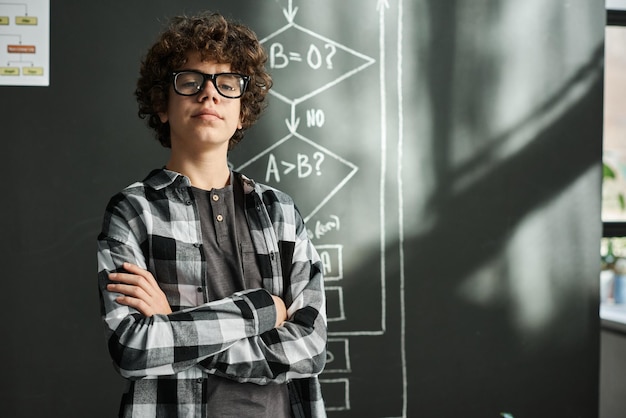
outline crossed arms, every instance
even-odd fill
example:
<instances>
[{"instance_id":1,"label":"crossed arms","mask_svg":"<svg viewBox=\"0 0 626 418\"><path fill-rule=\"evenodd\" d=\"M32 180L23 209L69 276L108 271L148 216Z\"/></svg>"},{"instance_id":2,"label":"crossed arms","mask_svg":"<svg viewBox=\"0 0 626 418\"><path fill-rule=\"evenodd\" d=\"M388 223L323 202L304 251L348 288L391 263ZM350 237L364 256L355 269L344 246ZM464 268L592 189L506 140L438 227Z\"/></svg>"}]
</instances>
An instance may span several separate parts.
<instances>
[{"instance_id":1,"label":"crossed arms","mask_svg":"<svg viewBox=\"0 0 626 418\"><path fill-rule=\"evenodd\" d=\"M148 271L128 262L124 262L122 266L126 272L108 274L108 278L112 282L106 286L106 290L110 292L121 294L115 298L116 302L135 309L146 317L150 317L157 314L166 315L171 314L172 310L165 294L159 286L153 275ZM279 327L287 318L287 313L285 305L282 299L277 296L271 295L276 309L276 320L275 327Z\"/></svg>"},{"instance_id":2,"label":"crossed arms","mask_svg":"<svg viewBox=\"0 0 626 418\"><path fill-rule=\"evenodd\" d=\"M105 221L106 226L98 241L99 285L103 317L106 327L110 354L120 374L131 379L160 375L171 375L196 366L213 373L238 381L263 384L313 376L320 373L325 363L326 327L324 311L324 294L320 263L299 218L295 230L295 247L289 285L284 291L284 299L263 289L248 289L221 300L181 309L173 308L168 300L168 290L161 285L156 271L148 268L142 244L136 237L141 234L128 233L137 223L136 218L131 221L117 215Z\"/></svg>"}]
</instances>

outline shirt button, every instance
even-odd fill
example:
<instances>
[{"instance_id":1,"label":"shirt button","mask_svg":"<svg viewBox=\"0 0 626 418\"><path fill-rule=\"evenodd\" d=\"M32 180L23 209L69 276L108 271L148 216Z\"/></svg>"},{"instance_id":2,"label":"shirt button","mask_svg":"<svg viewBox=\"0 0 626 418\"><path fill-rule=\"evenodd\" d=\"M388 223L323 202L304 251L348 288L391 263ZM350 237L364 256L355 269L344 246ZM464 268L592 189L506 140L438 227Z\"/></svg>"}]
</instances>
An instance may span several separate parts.
<instances>
[{"instance_id":1,"label":"shirt button","mask_svg":"<svg viewBox=\"0 0 626 418\"><path fill-rule=\"evenodd\" d=\"M186 200L185 203L186 205L190 205L193 203L189 200Z\"/></svg>"},{"instance_id":2,"label":"shirt button","mask_svg":"<svg viewBox=\"0 0 626 418\"><path fill-rule=\"evenodd\" d=\"M197 291L198 293L202 293L203 291L202 287L197 287Z\"/></svg>"},{"instance_id":3,"label":"shirt button","mask_svg":"<svg viewBox=\"0 0 626 418\"><path fill-rule=\"evenodd\" d=\"M219 222L222 222L224 219L222 215L220 214L216 216L216 220Z\"/></svg>"},{"instance_id":4,"label":"shirt button","mask_svg":"<svg viewBox=\"0 0 626 418\"><path fill-rule=\"evenodd\" d=\"M212 197L213 201L217 202L220 198L219 195L215 194L213 194Z\"/></svg>"}]
</instances>

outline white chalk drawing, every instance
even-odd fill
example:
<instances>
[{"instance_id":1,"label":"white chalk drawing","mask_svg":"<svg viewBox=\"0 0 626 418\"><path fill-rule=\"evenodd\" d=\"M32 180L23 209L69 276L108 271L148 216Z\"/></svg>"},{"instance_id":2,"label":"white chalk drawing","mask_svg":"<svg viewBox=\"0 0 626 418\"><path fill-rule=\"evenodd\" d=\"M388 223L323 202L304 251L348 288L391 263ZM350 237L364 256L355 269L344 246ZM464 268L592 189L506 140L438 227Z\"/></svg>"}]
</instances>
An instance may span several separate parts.
<instances>
[{"instance_id":1,"label":"white chalk drawing","mask_svg":"<svg viewBox=\"0 0 626 418\"><path fill-rule=\"evenodd\" d=\"M322 261L324 268L324 278L325 282L331 282L343 279L343 245L317 245L316 248Z\"/></svg>"},{"instance_id":2,"label":"white chalk drawing","mask_svg":"<svg viewBox=\"0 0 626 418\"><path fill-rule=\"evenodd\" d=\"M330 399L326 398L326 411L344 411L350 409L350 383L349 379L345 378L327 379L321 378L320 382L323 388L328 388L332 390L332 393L342 395L344 397L334 397Z\"/></svg>"},{"instance_id":3,"label":"white chalk drawing","mask_svg":"<svg viewBox=\"0 0 626 418\"><path fill-rule=\"evenodd\" d=\"M379 101L371 106L380 106L380 174L378 183L380 276L379 282L380 302L380 322L354 329L336 325L349 323L351 312L346 310L345 297L355 291L348 288L345 276L345 243L316 244L324 266L329 330L327 365L320 379L325 396L327 410L332 413L349 412L357 400L351 399L351 373L356 372L351 363L351 340L357 337L362 345L363 338L384 337L389 325L400 332L399 351L401 358L400 382L396 385L401 388L401 405L389 406L394 414L385 418L407 418L407 376L405 338L405 325L403 203L402 199L403 179L402 154L403 150L402 45L403 1L399 0L394 4L398 19L386 27L386 16L391 0L373 0L379 27L378 47L379 57L375 59L339 42L296 23L299 8L294 6L294 0L288 0L282 11L287 23L260 40L268 52L270 70L280 70L280 78L276 77L270 94L281 103L288 113L284 121L286 134L263 150L240 164L235 170L251 169L262 174L266 183L280 186L295 182L299 185L294 194L308 228L308 232L314 241L344 234L342 216L323 211L329 202L354 179L360 168L353 162L302 133L302 129L321 128L327 124L327 116L322 106L307 108L305 124L298 116L297 108L312 98L328 95L343 82L363 71L376 69L379 79ZM387 324L387 240L385 224L389 215L398 217L398 224L400 324ZM396 173L398 204L398 214L387 214L389 174L387 166L388 152L388 97L392 97L388 91L397 91L397 124L393 130L398 132ZM388 30L396 30L397 44L393 64L397 64L397 72L392 77L398 80L398 86L388 86L387 70L393 67L386 59L388 44L386 36ZM309 193L297 194L300 189ZM356 13L354 25L358 25Z\"/></svg>"},{"instance_id":4,"label":"white chalk drawing","mask_svg":"<svg viewBox=\"0 0 626 418\"><path fill-rule=\"evenodd\" d=\"M281 166L286 167L281 172L278 164L274 165L277 161L275 156L272 151L290 141L296 139L316 150L313 154L322 155L327 165L330 158L338 164L343 165L349 172L335 184L329 183L330 189L321 200L310 212L303 214L304 221L307 222L352 178L358 169L354 164L338 156L326 148L322 147L305 137L296 132L292 132L285 137L281 139L261 153L256 156L245 163L237 167L238 172L242 170L256 162L264 158L268 159L265 182L272 180L279 184L282 175L283 176L293 173L308 172L309 167L312 167L308 161L304 162L304 158L297 159L298 163L295 164L280 160ZM305 156L308 154L300 153L299 155ZM298 175L300 178L309 176ZM298 166L298 170L293 169Z\"/></svg>"},{"instance_id":5,"label":"white chalk drawing","mask_svg":"<svg viewBox=\"0 0 626 418\"><path fill-rule=\"evenodd\" d=\"M326 286L325 288L327 299L327 321L330 322L341 321L346 319L346 314L345 309L343 289L342 287L332 286Z\"/></svg>"},{"instance_id":6,"label":"white chalk drawing","mask_svg":"<svg viewBox=\"0 0 626 418\"><path fill-rule=\"evenodd\" d=\"M325 369L325 373L349 373L351 369L349 342L349 338L328 338L328 355Z\"/></svg>"}]
</instances>

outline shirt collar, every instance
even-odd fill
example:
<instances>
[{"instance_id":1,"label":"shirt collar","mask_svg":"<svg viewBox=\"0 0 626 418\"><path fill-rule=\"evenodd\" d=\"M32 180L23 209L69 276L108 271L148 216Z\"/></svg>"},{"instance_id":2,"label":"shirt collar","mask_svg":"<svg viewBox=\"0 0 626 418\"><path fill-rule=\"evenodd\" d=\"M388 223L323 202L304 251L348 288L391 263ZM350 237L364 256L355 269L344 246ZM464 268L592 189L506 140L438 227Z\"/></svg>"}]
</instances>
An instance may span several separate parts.
<instances>
[{"instance_id":1,"label":"shirt collar","mask_svg":"<svg viewBox=\"0 0 626 418\"><path fill-rule=\"evenodd\" d=\"M176 185L189 186L191 185L189 178L179 173L165 169L166 168L162 168L153 170L144 180L145 185L152 188L156 190L160 190L169 186L176 184Z\"/></svg>"},{"instance_id":2,"label":"shirt collar","mask_svg":"<svg viewBox=\"0 0 626 418\"><path fill-rule=\"evenodd\" d=\"M145 185L156 190L160 190L172 185L179 185L185 187L192 186L189 178L180 173L168 170L165 168L160 168L152 171L144 180ZM244 187L244 191L246 194L251 192L255 187L255 181L240 173L231 170L231 179L241 178Z\"/></svg>"}]
</instances>

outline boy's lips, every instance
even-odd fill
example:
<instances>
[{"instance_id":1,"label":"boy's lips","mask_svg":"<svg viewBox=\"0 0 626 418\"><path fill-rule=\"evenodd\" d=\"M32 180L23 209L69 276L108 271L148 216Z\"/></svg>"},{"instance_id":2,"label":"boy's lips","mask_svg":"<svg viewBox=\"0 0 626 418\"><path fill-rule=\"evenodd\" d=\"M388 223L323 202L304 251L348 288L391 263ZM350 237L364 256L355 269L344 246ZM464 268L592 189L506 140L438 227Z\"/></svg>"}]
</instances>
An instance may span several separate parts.
<instances>
[{"instance_id":1,"label":"boy's lips","mask_svg":"<svg viewBox=\"0 0 626 418\"><path fill-rule=\"evenodd\" d=\"M198 112L193 114L192 116L195 117L213 117L221 119L221 115L216 111L212 109L203 109Z\"/></svg>"}]
</instances>

